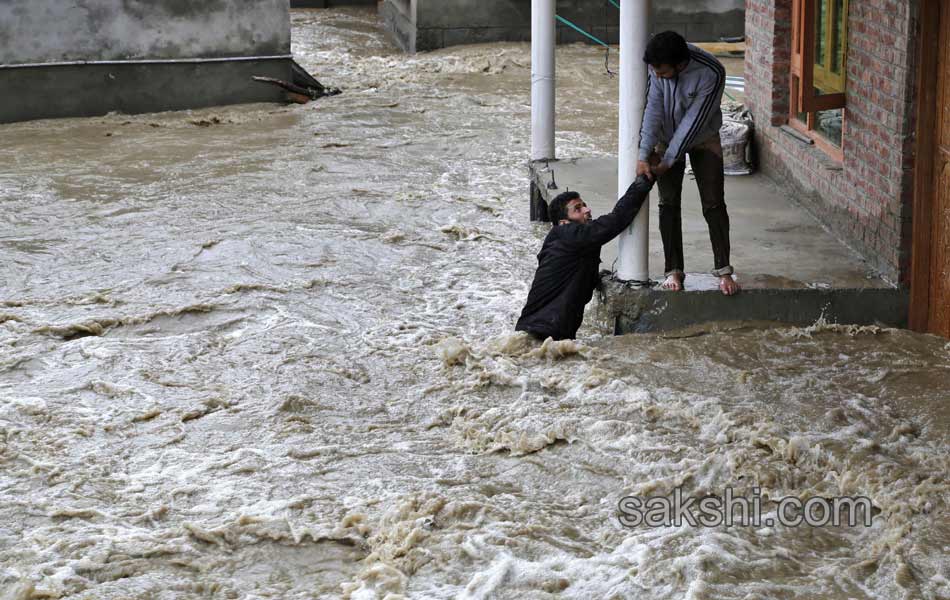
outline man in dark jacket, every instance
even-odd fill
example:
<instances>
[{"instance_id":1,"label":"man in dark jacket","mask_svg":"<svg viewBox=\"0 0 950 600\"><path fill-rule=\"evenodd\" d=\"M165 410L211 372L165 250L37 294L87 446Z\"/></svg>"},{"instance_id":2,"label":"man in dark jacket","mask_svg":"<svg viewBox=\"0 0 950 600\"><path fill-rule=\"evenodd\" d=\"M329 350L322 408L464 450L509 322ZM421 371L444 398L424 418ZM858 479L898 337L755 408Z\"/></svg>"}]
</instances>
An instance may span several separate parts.
<instances>
[{"instance_id":1,"label":"man in dark jacket","mask_svg":"<svg viewBox=\"0 0 950 600\"><path fill-rule=\"evenodd\" d=\"M584 307L590 300L599 282L600 248L627 228L635 217L653 185L651 180L641 175L631 185L610 213L592 220L590 210L577 192L565 192L556 197L551 203L548 210L552 226L538 255L539 264L524 308L515 329L528 332L541 339L574 339L582 322Z\"/></svg>"}]
</instances>

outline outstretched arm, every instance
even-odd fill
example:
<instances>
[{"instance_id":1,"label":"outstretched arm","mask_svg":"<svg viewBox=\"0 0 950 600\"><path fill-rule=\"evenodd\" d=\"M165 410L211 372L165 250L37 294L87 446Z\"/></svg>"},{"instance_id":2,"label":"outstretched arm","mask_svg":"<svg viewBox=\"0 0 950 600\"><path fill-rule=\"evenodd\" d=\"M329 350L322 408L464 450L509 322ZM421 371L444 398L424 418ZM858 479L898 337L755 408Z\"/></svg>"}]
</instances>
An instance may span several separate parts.
<instances>
[{"instance_id":1,"label":"outstretched arm","mask_svg":"<svg viewBox=\"0 0 950 600\"><path fill-rule=\"evenodd\" d=\"M635 218L653 186L653 181L642 175L637 177L624 194L618 201L611 212L595 219L589 225L570 228L572 235L562 238L566 243L582 248L597 246L602 246L621 233Z\"/></svg>"}]
</instances>

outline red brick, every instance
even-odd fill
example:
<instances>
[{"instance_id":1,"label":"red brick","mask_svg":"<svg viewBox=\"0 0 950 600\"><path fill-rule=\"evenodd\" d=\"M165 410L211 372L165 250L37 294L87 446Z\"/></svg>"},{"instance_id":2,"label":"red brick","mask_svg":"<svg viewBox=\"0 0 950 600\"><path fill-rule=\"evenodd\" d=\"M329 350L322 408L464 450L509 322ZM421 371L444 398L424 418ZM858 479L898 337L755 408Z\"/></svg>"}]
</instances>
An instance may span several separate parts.
<instances>
[{"instance_id":1,"label":"red brick","mask_svg":"<svg viewBox=\"0 0 950 600\"><path fill-rule=\"evenodd\" d=\"M766 126L757 130L761 164L799 188L816 190L817 203L811 208L854 247L869 251L868 260L891 279L906 278L906 250L909 246L909 217L913 177L915 76L913 71L917 7L910 7L910 0L851 0L849 19L848 97L843 148L843 171L829 172L819 160L819 149L804 146ZM747 0L747 101L759 123L786 124L789 105L790 0Z\"/></svg>"}]
</instances>

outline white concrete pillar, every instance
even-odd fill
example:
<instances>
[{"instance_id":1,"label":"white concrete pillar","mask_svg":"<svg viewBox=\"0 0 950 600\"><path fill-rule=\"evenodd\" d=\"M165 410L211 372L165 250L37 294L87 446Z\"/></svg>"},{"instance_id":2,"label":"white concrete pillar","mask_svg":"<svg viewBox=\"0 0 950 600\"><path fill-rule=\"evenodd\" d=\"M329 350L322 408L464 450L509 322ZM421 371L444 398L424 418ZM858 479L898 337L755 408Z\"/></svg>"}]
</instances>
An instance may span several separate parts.
<instances>
[{"instance_id":1,"label":"white concrete pillar","mask_svg":"<svg viewBox=\"0 0 950 600\"><path fill-rule=\"evenodd\" d=\"M641 124L646 101L647 66L642 59L650 34L650 0L621 0L620 5L620 76L618 179L618 199L635 179ZM643 205L633 223L619 237L617 278L624 280L648 281L649 277L649 200Z\"/></svg>"},{"instance_id":2,"label":"white concrete pillar","mask_svg":"<svg viewBox=\"0 0 950 600\"><path fill-rule=\"evenodd\" d=\"M555 47L556 37L555 0L532 0L532 25L531 40L532 44L531 71L531 114L532 136L531 160L555 159Z\"/></svg>"}]
</instances>

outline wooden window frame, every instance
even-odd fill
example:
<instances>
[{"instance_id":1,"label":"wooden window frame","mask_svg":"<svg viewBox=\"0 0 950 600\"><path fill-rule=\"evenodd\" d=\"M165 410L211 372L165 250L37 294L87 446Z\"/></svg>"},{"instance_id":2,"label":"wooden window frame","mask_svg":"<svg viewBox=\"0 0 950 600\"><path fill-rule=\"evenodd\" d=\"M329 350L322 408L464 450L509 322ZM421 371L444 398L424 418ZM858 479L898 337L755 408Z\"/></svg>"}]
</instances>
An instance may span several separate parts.
<instances>
[{"instance_id":1,"label":"wooden window frame","mask_svg":"<svg viewBox=\"0 0 950 600\"><path fill-rule=\"evenodd\" d=\"M933 223L932 217L935 193L934 184L934 153L936 149L936 130L939 106L945 101L934 77L939 65L938 54L931 49L939 47L942 18L948 18L949 11L941 9L940 0L922 0L919 22L917 53L917 115L916 134L917 144L914 171L914 189L910 273L910 303L908 315L908 327L919 332L928 332L930 327L930 288Z\"/></svg>"},{"instance_id":2,"label":"wooden window frame","mask_svg":"<svg viewBox=\"0 0 950 600\"><path fill-rule=\"evenodd\" d=\"M838 162L843 162L843 150L847 132L846 93L816 95L814 86L815 76L815 18L818 0L793 0L792 13L792 32L789 82L790 96L788 124L811 139L818 148ZM840 147L830 142L815 129L816 125L815 112L838 109L842 109L842 138ZM847 35L843 41L845 62L842 66L842 82L847 78ZM826 48L831 49L831 27L827 27ZM846 20L850 1L844 0L844 17ZM807 118L804 122L799 119L799 113L805 113Z\"/></svg>"}]
</instances>

